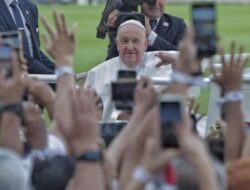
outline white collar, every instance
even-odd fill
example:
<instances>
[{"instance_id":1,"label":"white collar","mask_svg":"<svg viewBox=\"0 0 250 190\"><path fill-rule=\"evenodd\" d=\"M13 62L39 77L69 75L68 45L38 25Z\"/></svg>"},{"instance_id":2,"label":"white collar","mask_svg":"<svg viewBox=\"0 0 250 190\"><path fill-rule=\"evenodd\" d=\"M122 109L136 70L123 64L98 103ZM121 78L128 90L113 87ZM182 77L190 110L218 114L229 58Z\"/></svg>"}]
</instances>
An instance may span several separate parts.
<instances>
[{"instance_id":1,"label":"white collar","mask_svg":"<svg viewBox=\"0 0 250 190\"><path fill-rule=\"evenodd\" d=\"M143 66L145 57L145 52L143 56L143 57L140 63L134 67L129 67L125 64L123 63L119 55L118 58L118 59L121 71L122 70L129 70L136 71L137 75L139 73L142 66Z\"/></svg>"}]
</instances>

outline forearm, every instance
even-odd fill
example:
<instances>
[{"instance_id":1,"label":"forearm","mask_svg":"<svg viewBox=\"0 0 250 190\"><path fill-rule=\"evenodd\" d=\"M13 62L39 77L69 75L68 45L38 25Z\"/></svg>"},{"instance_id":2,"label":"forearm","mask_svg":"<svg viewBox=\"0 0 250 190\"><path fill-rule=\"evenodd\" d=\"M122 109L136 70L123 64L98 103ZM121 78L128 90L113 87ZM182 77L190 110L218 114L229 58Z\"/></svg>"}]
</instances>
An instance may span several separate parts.
<instances>
[{"instance_id":1,"label":"forearm","mask_svg":"<svg viewBox=\"0 0 250 190\"><path fill-rule=\"evenodd\" d=\"M214 167L211 160L208 155L203 158L200 158L195 161L197 162L194 162L194 165L197 173L200 190L219 190L218 184L216 178L217 177L215 172Z\"/></svg>"},{"instance_id":2,"label":"forearm","mask_svg":"<svg viewBox=\"0 0 250 190\"><path fill-rule=\"evenodd\" d=\"M22 142L21 142L18 128L20 125L20 118L13 113L9 112L4 112L6 113L2 113L1 126L0 130L1 128L0 136L1 134L0 141L0 146L3 147L10 149L14 151L18 154L22 155L23 153L23 149Z\"/></svg>"},{"instance_id":3,"label":"forearm","mask_svg":"<svg viewBox=\"0 0 250 190\"><path fill-rule=\"evenodd\" d=\"M178 82L172 82L169 86L167 90L168 93L178 94L184 96L188 95L187 94L187 91L188 87L184 84L182 84Z\"/></svg>"},{"instance_id":4,"label":"forearm","mask_svg":"<svg viewBox=\"0 0 250 190\"><path fill-rule=\"evenodd\" d=\"M80 190L84 189L91 190L104 190L104 184L102 172L101 165L100 163L95 163L85 162L81 161L83 162L78 162L76 166L74 175L72 179L72 181L67 189L68 190Z\"/></svg>"},{"instance_id":5,"label":"forearm","mask_svg":"<svg viewBox=\"0 0 250 190\"><path fill-rule=\"evenodd\" d=\"M128 184L124 189L122 188L120 189L127 190L143 190L145 186L145 184L143 183L138 182L134 180L131 180Z\"/></svg>"},{"instance_id":6,"label":"forearm","mask_svg":"<svg viewBox=\"0 0 250 190\"><path fill-rule=\"evenodd\" d=\"M54 102L55 100L54 96L53 98L46 102L45 105L46 108L49 116L51 120L52 119L53 119L54 110L55 106Z\"/></svg>"},{"instance_id":7,"label":"forearm","mask_svg":"<svg viewBox=\"0 0 250 190\"><path fill-rule=\"evenodd\" d=\"M60 121L63 125L67 126L71 126L73 122L72 121L71 113L71 109L69 109L71 105L71 102L69 101L71 94L69 94L73 91L75 83L74 82L74 77L71 75L64 75L60 77L59 76L57 83L56 98L55 102L55 106L54 110L57 115L60 119Z\"/></svg>"},{"instance_id":8,"label":"forearm","mask_svg":"<svg viewBox=\"0 0 250 190\"><path fill-rule=\"evenodd\" d=\"M242 152L241 157L242 159L247 158L245 159L250 158L250 135L249 131L247 131L245 137L245 141Z\"/></svg>"},{"instance_id":9,"label":"forearm","mask_svg":"<svg viewBox=\"0 0 250 190\"><path fill-rule=\"evenodd\" d=\"M145 109L137 106L133 112L135 113L131 116L131 117L128 124L114 140L112 144L110 146L107 151L107 156L111 159L114 164L115 162L117 166L120 159L121 161L122 154L128 145L135 133L135 126L136 126L141 122L144 117L145 112L143 110Z\"/></svg>"},{"instance_id":10,"label":"forearm","mask_svg":"<svg viewBox=\"0 0 250 190\"><path fill-rule=\"evenodd\" d=\"M177 47L175 44L171 43L165 39L158 35L157 36L155 40L152 44L151 46L157 50L166 51L177 51L178 48Z\"/></svg>"},{"instance_id":11,"label":"forearm","mask_svg":"<svg viewBox=\"0 0 250 190\"><path fill-rule=\"evenodd\" d=\"M239 102L227 102L225 106L226 117L225 119L227 124L227 128L225 132L225 144L226 142L225 148L226 160L230 161L231 160L237 159L240 157L241 153L243 147L242 147L245 140L244 128L242 127L244 126L243 115L241 108L241 103Z\"/></svg>"}]
</instances>

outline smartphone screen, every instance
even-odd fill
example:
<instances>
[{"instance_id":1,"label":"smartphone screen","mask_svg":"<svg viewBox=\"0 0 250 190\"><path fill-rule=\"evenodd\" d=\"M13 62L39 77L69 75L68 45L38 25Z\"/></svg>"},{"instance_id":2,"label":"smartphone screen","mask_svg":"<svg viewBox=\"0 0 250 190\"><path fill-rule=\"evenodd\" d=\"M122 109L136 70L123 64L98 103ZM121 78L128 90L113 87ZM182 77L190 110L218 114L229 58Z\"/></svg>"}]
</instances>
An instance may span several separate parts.
<instances>
[{"instance_id":1,"label":"smartphone screen","mask_svg":"<svg viewBox=\"0 0 250 190\"><path fill-rule=\"evenodd\" d=\"M120 122L116 121L118 122L110 122L104 123L100 123L101 131L101 135L105 142L107 146L109 145L120 132L124 127L127 123L126 121L118 121Z\"/></svg>"},{"instance_id":2,"label":"smartphone screen","mask_svg":"<svg viewBox=\"0 0 250 190\"><path fill-rule=\"evenodd\" d=\"M5 74L5 78L7 78L11 77L12 73L11 75L11 63L12 49L11 47L0 44L0 69L1 73L3 70Z\"/></svg>"},{"instance_id":3,"label":"smartphone screen","mask_svg":"<svg viewBox=\"0 0 250 190\"><path fill-rule=\"evenodd\" d=\"M22 36L21 31L11 31L9 32L0 32L0 38L1 44L8 46L12 48L17 51L17 53L20 59L23 55L22 51L23 53L22 46Z\"/></svg>"},{"instance_id":4,"label":"smartphone screen","mask_svg":"<svg viewBox=\"0 0 250 190\"><path fill-rule=\"evenodd\" d=\"M123 70L119 70L118 73L118 77L116 78L121 79L129 79L127 78L131 79L135 79L136 77L136 72L134 71Z\"/></svg>"},{"instance_id":5,"label":"smartphone screen","mask_svg":"<svg viewBox=\"0 0 250 190\"><path fill-rule=\"evenodd\" d=\"M165 148L174 147L174 148L178 147L178 143L175 135L174 128L175 124L176 124L182 121L182 114L180 102L161 102L160 104L160 108L161 128L161 135L162 147Z\"/></svg>"},{"instance_id":6,"label":"smartphone screen","mask_svg":"<svg viewBox=\"0 0 250 190\"><path fill-rule=\"evenodd\" d=\"M137 84L136 81L128 81L124 82L120 81L116 81L118 82L113 82L111 86L112 86L112 101L114 101L116 109L121 110L131 110L133 106L134 93L136 85Z\"/></svg>"},{"instance_id":7,"label":"smartphone screen","mask_svg":"<svg viewBox=\"0 0 250 190\"><path fill-rule=\"evenodd\" d=\"M1 64L4 63L10 63L11 59L12 49L8 46L0 45L0 60Z\"/></svg>"},{"instance_id":8,"label":"smartphone screen","mask_svg":"<svg viewBox=\"0 0 250 190\"><path fill-rule=\"evenodd\" d=\"M216 15L215 4L211 3L196 3L192 5L192 20L195 32L195 42L197 46L198 51L198 55L197 56L201 58L205 57L209 57L215 54L216 52Z\"/></svg>"}]
</instances>

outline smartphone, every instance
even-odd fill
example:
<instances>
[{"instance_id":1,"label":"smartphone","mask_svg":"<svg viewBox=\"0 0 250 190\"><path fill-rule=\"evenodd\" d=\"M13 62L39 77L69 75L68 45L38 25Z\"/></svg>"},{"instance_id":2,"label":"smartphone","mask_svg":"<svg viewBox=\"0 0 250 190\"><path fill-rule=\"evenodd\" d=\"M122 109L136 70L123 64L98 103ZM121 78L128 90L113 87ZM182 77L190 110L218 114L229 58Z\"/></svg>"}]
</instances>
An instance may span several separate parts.
<instances>
[{"instance_id":1,"label":"smartphone","mask_svg":"<svg viewBox=\"0 0 250 190\"><path fill-rule=\"evenodd\" d=\"M195 33L195 42L197 46L197 57L199 58L210 57L216 53L216 12L215 3L209 2L199 2L201 3L196 3L192 4L192 21Z\"/></svg>"},{"instance_id":2,"label":"smartphone","mask_svg":"<svg viewBox=\"0 0 250 190\"><path fill-rule=\"evenodd\" d=\"M9 64L11 60L12 52L12 48L8 46L4 45L1 45L0 43L0 62L3 63Z\"/></svg>"},{"instance_id":3,"label":"smartphone","mask_svg":"<svg viewBox=\"0 0 250 190\"><path fill-rule=\"evenodd\" d=\"M23 58L23 52L22 39L22 35L21 31L10 31L8 32L0 32L0 41L2 45L4 45L8 46L12 48L17 52L18 56L18 58Z\"/></svg>"},{"instance_id":4,"label":"smartphone","mask_svg":"<svg viewBox=\"0 0 250 190\"><path fill-rule=\"evenodd\" d=\"M178 142L175 135L174 128L175 126L183 121L184 115L184 98L181 96L168 94L170 95L164 95L159 98L160 119L161 123L161 143L163 148L170 148L168 147L177 148L178 146Z\"/></svg>"},{"instance_id":5,"label":"smartphone","mask_svg":"<svg viewBox=\"0 0 250 190\"><path fill-rule=\"evenodd\" d=\"M11 62L12 52L12 48L8 46L0 44L0 71L5 71L5 78L7 78L11 77Z\"/></svg>"},{"instance_id":6,"label":"smartphone","mask_svg":"<svg viewBox=\"0 0 250 190\"><path fill-rule=\"evenodd\" d=\"M136 72L134 71L123 70L119 70L117 76L118 80L121 79L135 79L136 77Z\"/></svg>"},{"instance_id":7,"label":"smartphone","mask_svg":"<svg viewBox=\"0 0 250 190\"><path fill-rule=\"evenodd\" d=\"M121 110L131 110L133 106L134 94L135 88L137 84L137 81L134 79L121 79L119 80L111 83L112 93L112 100L115 104L116 109Z\"/></svg>"},{"instance_id":8,"label":"smartphone","mask_svg":"<svg viewBox=\"0 0 250 190\"><path fill-rule=\"evenodd\" d=\"M114 122L100 122L99 125L101 129L101 135L105 142L106 146L109 146L110 144L120 132L126 125L127 123L127 121L116 121Z\"/></svg>"}]
</instances>

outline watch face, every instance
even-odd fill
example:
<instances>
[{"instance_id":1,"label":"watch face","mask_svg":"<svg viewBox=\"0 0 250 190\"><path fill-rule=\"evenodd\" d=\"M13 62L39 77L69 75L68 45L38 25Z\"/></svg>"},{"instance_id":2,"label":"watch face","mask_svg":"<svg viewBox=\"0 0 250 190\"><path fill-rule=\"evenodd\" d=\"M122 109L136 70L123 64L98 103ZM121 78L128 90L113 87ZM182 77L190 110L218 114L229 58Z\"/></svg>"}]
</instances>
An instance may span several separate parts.
<instances>
[{"instance_id":1,"label":"watch face","mask_svg":"<svg viewBox=\"0 0 250 190\"><path fill-rule=\"evenodd\" d=\"M82 161L101 161L102 159L102 152L100 151L88 151L84 153L77 158L77 160Z\"/></svg>"}]
</instances>

